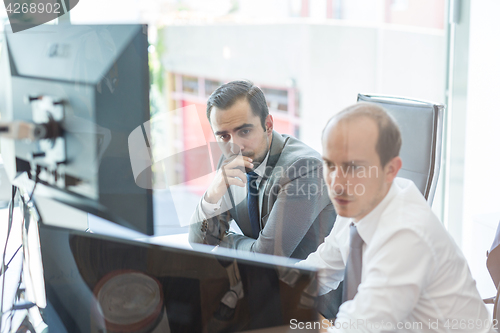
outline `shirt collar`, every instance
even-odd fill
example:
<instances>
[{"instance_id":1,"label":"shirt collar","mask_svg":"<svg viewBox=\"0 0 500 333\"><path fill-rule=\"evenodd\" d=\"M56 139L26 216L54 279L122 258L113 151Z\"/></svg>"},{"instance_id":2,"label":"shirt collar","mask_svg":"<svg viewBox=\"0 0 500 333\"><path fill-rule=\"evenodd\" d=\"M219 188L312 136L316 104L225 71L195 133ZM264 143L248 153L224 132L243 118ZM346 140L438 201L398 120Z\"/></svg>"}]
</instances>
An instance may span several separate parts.
<instances>
[{"instance_id":1,"label":"shirt collar","mask_svg":"<svg viewBox=\"0 0 500 333\"><path fill-rule=\"evenodd\" d=\"M268 160L269 156L269 151L268 151L265 158L261 164L255 169L253 171L261 178L264 176Z\"/></svg>"},{"instance_id":2,"label":"shirt collar","mask_svg":"<svg viewBox=\"0 0 500 333\"><path fill-rule=\"evenodd\" d=\"M373 210L360 220L356 223L352 218L351 221L356 227L359 234L363 240L368 246L377 228L377 226L382 214L385 210L388 205L392 200L395 196L397 191L397 186L395 185L395 181L393 181L389 191L383 199Z\"/></svg>"}]
</instances>

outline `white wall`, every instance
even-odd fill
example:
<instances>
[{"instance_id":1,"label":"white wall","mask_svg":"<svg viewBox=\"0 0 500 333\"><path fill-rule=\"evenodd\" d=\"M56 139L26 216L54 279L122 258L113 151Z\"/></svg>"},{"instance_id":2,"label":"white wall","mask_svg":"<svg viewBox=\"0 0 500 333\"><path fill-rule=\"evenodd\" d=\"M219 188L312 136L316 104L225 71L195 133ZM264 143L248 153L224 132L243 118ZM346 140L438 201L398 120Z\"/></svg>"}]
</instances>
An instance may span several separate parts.
<instances>
[{"instance_id":1,"label":"white wall","mask_svg":"<svg viewBox=\"0 0 500 333\"><path fill-rule=\"evenodd\" d=\"M343 9L342 16L343 19L370 22L376 22L381 20L381 15L380 10L384 10L385 5L384 0L350 0L346 1L342 1L342 5Z\"/></svg>"},{"instance_id":2,"label":"white wall","mask_svg":"<svg viewBox=\"0 0 500 333\"><path fill-rule=\"evenodd\" d=\"M5 6L0 6L0 19L6 18L7 16L7 14ZM3 31L3 26L2 29Z\"/></svg>"},{"instance_id":3,"label":"white wall","mask_svg":"<svg viewBox=\"0 0 500 333\"><path fill-rule=\"evenodd\" d=\"M275 0L271 1L267 0L239 0L239 9L236 15L244 17L250 17L256 20L261 19L272 19L274 20L288 17L290 13L291 5L288 0Z\"/></svg>"},{"instance_id":4,"label":"white wall","mask_svg":"<svg viewBox=\"0 0 500 333\"><path fill-rule=\"evenodd\" d=\"M140 5L138 0L108 0L104 1L98 0L80 0L76 6L70 11L71 20L72 24L90 24L129 23L139 23L140 19Z\"/></svg>"},{"instance_id":5,"label":"white wall","mask_svg":"<svg viewBox=\"0 0 500 333\"><path fill-rule=\"evenodd\" d=\"M485 266L486 251L491 246L500 217L500 111L496 100L500 87L500 44L497 39L500 34L500 22L497 17L500 10L500 2L496 0L483 0L481 1L471 1L469 60L466 131L464 184L463 229L463 248L470 264L473 275L477 280L479 289L483 297L495 295L495 290Z\"/></svg>"},{"instance_id":6,"label":"white wall","mask_svg":"<svg viewBox=\"0 0 500 333\"><path fill-rule=\"evenodd\" d=\"M367 26L356 26L337 22L324 24L309 24L305 23L287 24L244 25L228 24L189 26L169 26L165 35L167 52L162 60L167 70L185 74L228 80L246 78L262 84L286 87L290 79L294 79L299 90L301 121L301 139L314 148L320 149L319 131L330 117L344 107L356 102L357 94L361 92L394 94L442 102L444 98L445 58L445 33L406 31ZM230 48L231 57L227 60L223 56L224 47Z\"/></svg>"},{"instance_id":7,"label":"white wall","mask_svg":"<svg viewBox=\"0 0 500 333\"><path fill-rule=\"evenodd\" d=\"M343 108L356 102L357 94L361 92L375 92L376 44L376 31L372 28L351 27L327 25L311 25L308 30L308 37L309 43L303 47L308 48L307 57L301 64L303 68L303 76L297 81L301 100L300 110L301 114L301 139L318 150L321 149L321 138L319 134L327 120Z\"/></svg>"},{"instance_id":8,"label":"white wall","mask_svg":"<svg viewBox=\"0 0 500 333\"><path fill-rule=\"evenodd\" d=\"M269 84L283 86L290 77L298 76L300 60L303 56L301 46L304 39L304 28L298 25L246 25L218 24L220 25L180 26L170 26L166 28L166 55L162 60L167 70L193 75L225 79L246 78ZM228 59L224 58L223 51L225 47L229 48L231 54Z\"/></svg>"}]
</instances>

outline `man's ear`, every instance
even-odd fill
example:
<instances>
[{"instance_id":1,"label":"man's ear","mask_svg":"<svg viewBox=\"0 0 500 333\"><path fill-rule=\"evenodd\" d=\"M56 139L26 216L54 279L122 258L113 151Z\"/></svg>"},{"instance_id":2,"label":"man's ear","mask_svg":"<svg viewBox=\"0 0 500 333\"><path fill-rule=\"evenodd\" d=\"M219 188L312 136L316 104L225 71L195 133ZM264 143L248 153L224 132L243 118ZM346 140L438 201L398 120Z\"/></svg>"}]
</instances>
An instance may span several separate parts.
<instances>
[{"instance_id":1,"label":"man's ear","mask_svg":"<svg viewBox=\"0 0 500 333\"><path fill-rule=\"evenodd\" d=\"M397 156L388 162L385 168L386 170L386 174L385 172L387 182L392 182L397 175L402 166L402 162L401 157Z\"/></svg>"},{"instance_id":2,"label":"man's ear","mask_svg":"<svg viewBox=\"0 0 500 333\"><path fill-rule=\"evenodd\" d=\"M269 114L266 118L265 123L266 133L269 135L271 135L273 130L273 119L272 115Z\"/></svg>"}]
</instances>

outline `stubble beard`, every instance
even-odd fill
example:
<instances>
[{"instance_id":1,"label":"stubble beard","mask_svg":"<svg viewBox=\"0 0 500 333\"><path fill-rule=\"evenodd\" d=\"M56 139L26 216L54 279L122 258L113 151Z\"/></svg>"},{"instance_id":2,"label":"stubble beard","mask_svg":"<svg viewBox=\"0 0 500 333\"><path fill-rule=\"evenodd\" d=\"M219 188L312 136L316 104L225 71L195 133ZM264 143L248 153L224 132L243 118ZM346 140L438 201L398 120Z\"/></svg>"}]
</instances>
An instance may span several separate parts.
<instances>
[{"instance_id":1,"label":"stubble beard","mask_svg":"<svg viewBox=\"0 0 500 333\"><path fill-rule=\"evenodd\" d=\"M270 145L269 138L265 132L266 148L259 156L256 156L252 157L250 156L254 155L254 152L242 152L242 155L246 157L250 157L253 159L252 163L254 164L254 168L252 169L245 168L246 172L247 173L251 172L258 168L265 158L268 153L270 149Z\"/></svg>"}]
</instances>

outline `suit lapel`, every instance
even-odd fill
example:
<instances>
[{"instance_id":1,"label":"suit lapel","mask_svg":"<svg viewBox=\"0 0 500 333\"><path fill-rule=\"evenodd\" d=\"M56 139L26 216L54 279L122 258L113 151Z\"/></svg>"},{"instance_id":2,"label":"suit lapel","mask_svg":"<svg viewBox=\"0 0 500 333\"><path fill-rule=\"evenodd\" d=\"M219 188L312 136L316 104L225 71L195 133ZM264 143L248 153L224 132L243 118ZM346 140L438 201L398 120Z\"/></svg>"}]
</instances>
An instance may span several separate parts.
<instances>
[{"instance_id":1,"label":"suit lapel","mask_svg":"<svg viewBox=\"0 0 500 333\"><path fill-rule=\"evenodd\" d=\"M247 197L246 199L247 191L247 187L242 187L232 186L234 189L232 193L237 202L238 198L243 199L238 203L236 203L236 207L234 209L235 214L234 218L242 232L247 236L252 237L252 230L249 216L248 212Z\"/></svg>"},{"instance_id":2,"label":"suit lapel","mask_svg":"<svg viewBox=\"0 0 500 333\"><path fill-rule=\"evenodd\" d=\"M268 179L271 175L280 157L282 151L289 137L284 137L277 132L273 131L272 141L270 151L270 155L268 161L263 179Z\"/></svg>"},{"instance_id":3,"label":"suit lapel","mask_svg":"<svg viewBox=\"0 0 500 333\"><path fill-rule=\"evenodd\" d=\"M268 201L267 198L269 194L270 186L271 181L270 178L277 163L281 155L283 148L290 137L284 137L275 131L273 131L273 134L269 157L265 172L259 188L259 204L261 215L261 219L269 213Z\"/></svg>"}]
</instances>

